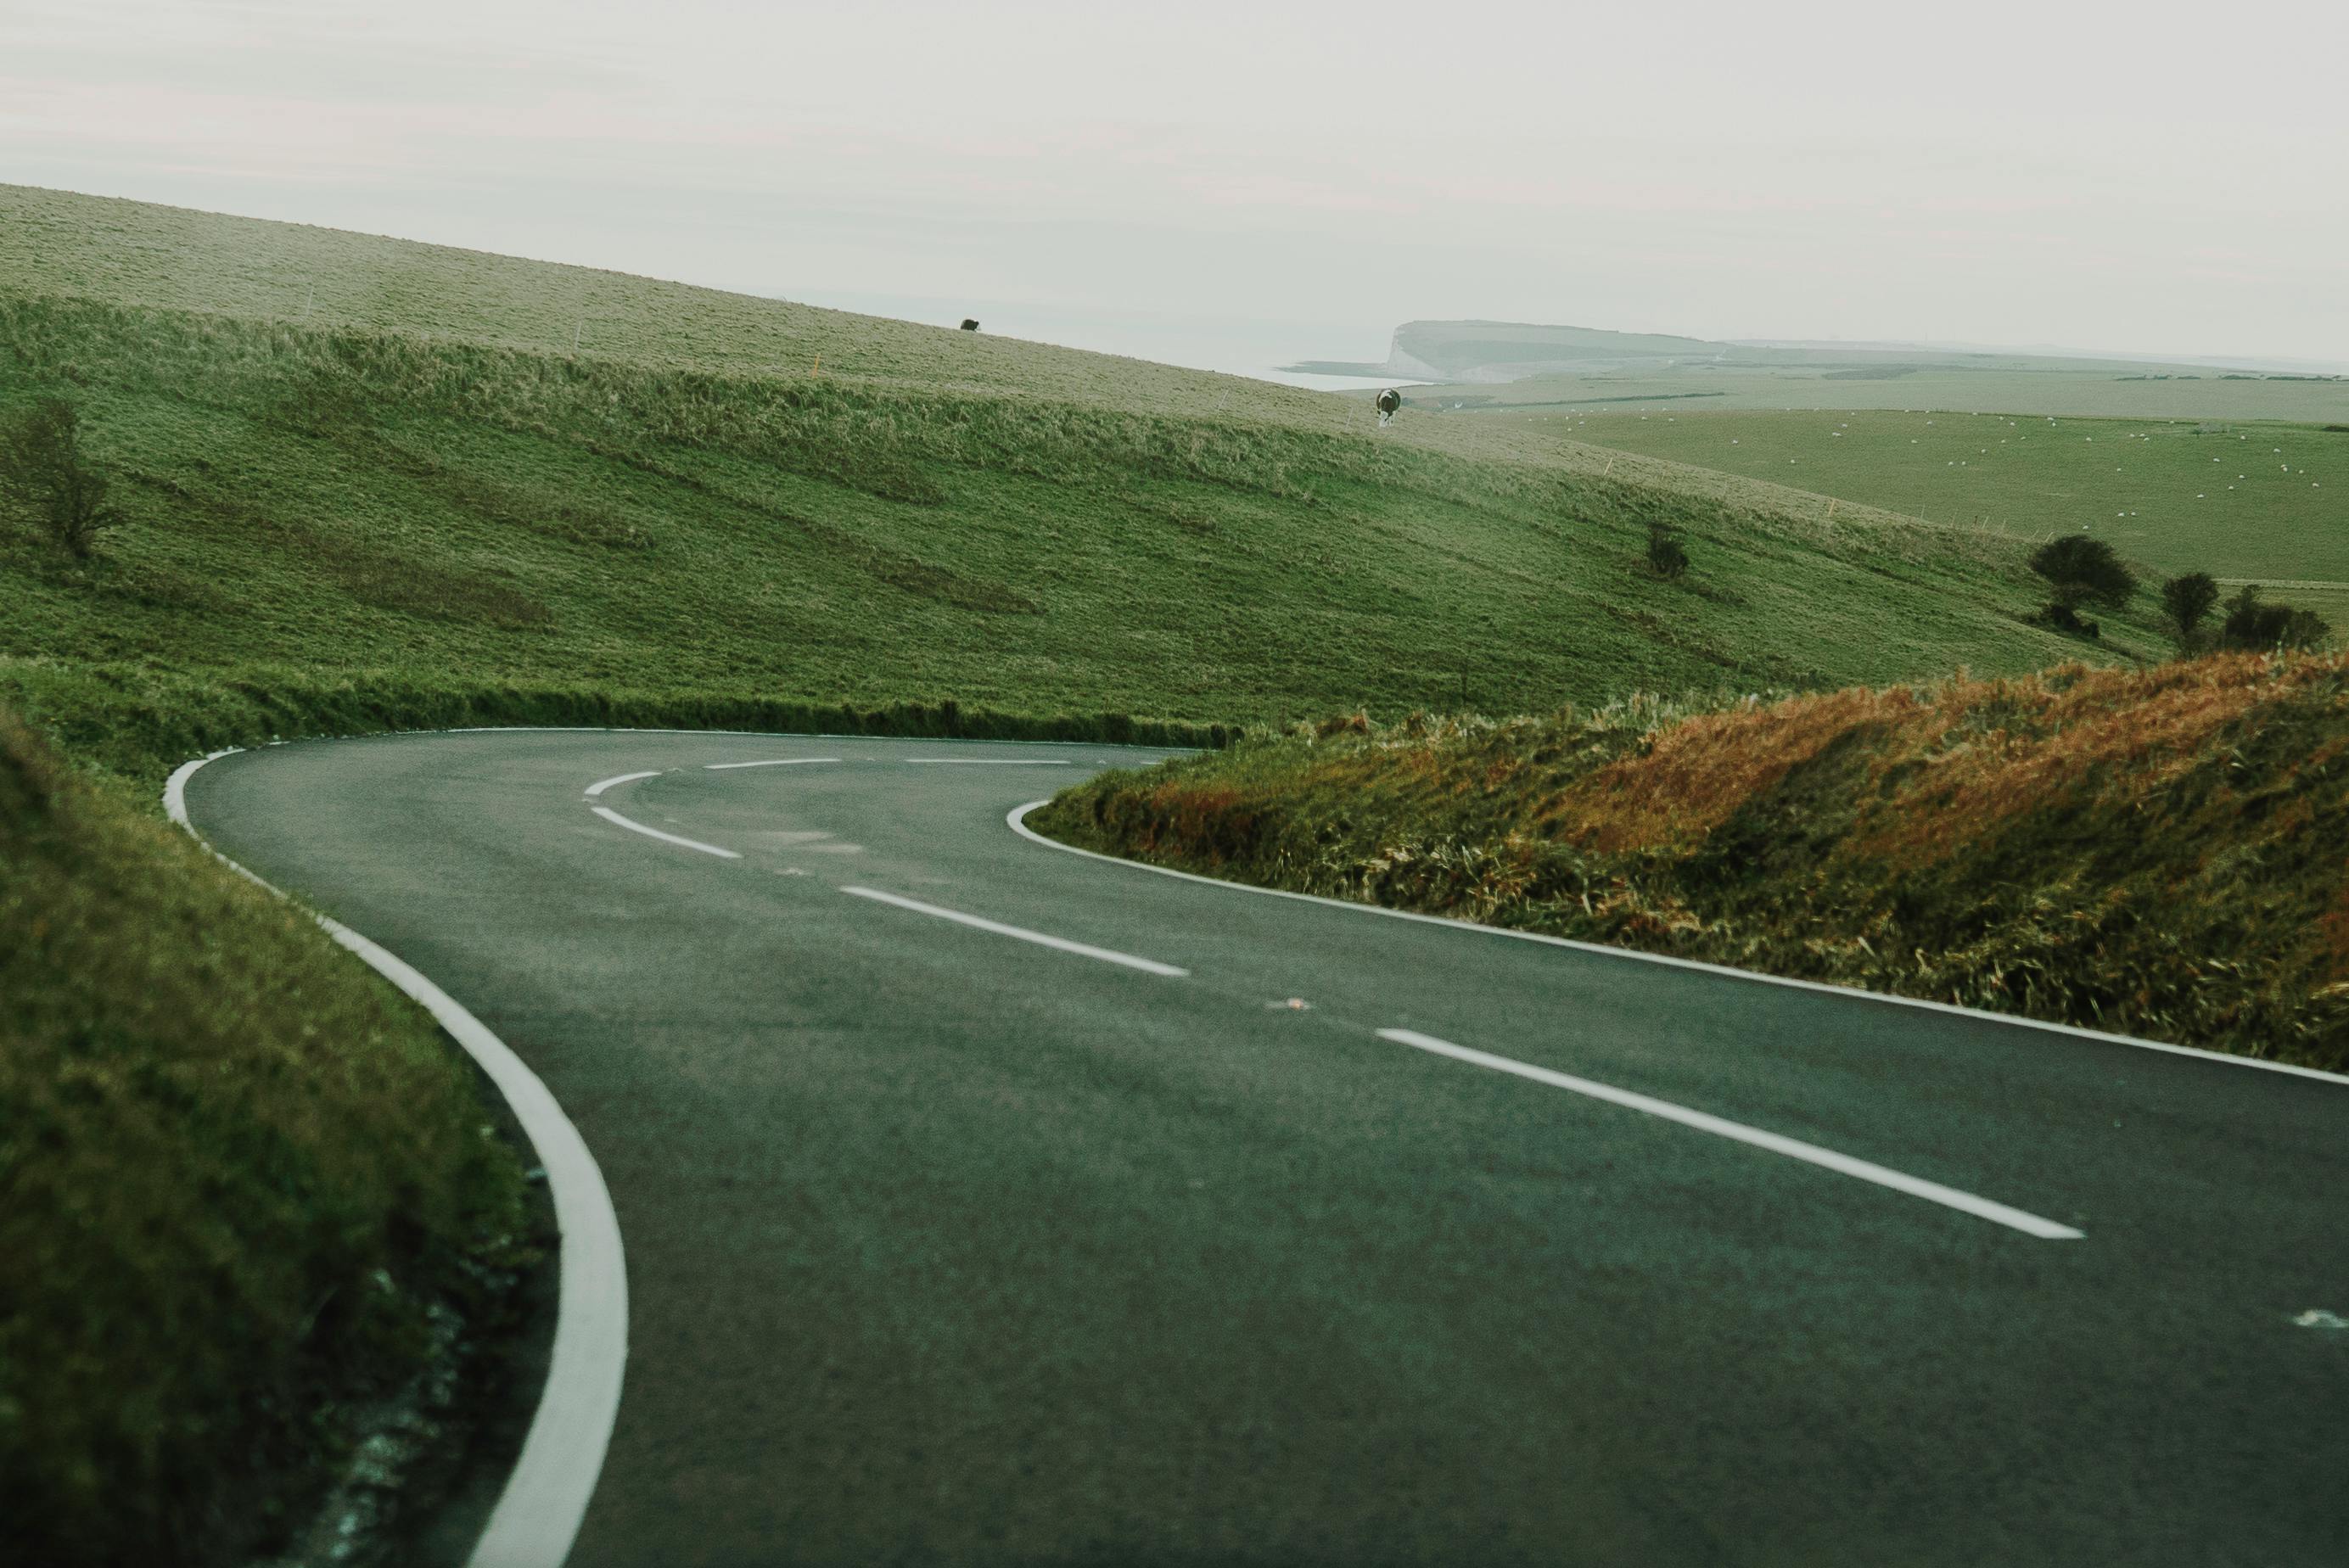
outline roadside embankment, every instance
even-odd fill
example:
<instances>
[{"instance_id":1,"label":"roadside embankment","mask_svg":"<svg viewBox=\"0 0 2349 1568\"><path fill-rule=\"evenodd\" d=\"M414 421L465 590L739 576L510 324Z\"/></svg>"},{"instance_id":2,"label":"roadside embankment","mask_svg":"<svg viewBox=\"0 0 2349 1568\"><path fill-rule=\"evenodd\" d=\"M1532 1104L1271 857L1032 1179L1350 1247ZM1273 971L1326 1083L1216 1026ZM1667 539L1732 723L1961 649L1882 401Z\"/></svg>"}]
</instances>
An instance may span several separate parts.
<instances>
[{"instance_id":1,"label":"roadside embankment","mask_svg":"<svg viewBox=\"0 0 2349 1568\"><path fill-rule=\"evenodd\" d=\"M107 784L77 778L13 717L0 710L0 1511L16 1560L40 1563L236 1561L301 1523L365 1417L493 1320L524 1251L521 1171L486 1121L465 1063L419 1014L344 954L297 908L249 885Z\"/></svg>"},{"instance_id":2,"label":"roadside embankment","mask_svg":"<svg viewBox=\"0 0 2349 1568\"><path fill-rule=\"evenodd\" d=\"M1029 820L1072 844L1215 875L2333 1069L2349 1066L2349 656L2230 655L2130 672L2065 667L2020 678L1842 691L1776 701L1627 705L1503 721L1414 717L1388 727L1340 720L1077 787Z\"/></svg>"}]
</instances>

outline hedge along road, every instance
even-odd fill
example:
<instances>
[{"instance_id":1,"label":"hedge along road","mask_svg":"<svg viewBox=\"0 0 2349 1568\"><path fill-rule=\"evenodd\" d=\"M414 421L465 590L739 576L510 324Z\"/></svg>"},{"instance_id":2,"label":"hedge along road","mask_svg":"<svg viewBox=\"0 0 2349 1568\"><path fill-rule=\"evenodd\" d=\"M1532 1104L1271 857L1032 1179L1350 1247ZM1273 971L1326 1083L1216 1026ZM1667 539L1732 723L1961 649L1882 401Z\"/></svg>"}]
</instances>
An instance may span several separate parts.
<instances>
[{"instance_id":1,"label":"hedge along road","mask_svg":"<svg viewBox=\"0 0 2349 1568\"><path fill-rule=\"evenodd\" d=\"M1106 748L640 733L505 732L298 744L224 758L189 780L190 814L217 848L409 960L522 1053L581 1130L613 1191L629 1264L630 1361L608 1451L573 1563L2335 1562L2349 1536L2340 1417L2349 1399L2349 1300L2340 1216L2349 1085L1207 886L1061 851L1013 832L1006 810L1134 754Z\"/></svg>"}]
</instances>

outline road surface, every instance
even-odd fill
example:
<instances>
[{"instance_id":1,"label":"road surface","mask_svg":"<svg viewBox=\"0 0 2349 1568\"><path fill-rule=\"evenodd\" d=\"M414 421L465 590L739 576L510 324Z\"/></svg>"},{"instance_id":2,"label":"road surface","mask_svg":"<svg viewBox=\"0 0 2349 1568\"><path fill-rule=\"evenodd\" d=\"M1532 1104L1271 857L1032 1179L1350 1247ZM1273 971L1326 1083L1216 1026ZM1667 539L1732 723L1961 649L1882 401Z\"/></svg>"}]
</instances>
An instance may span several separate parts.
<instances>
[{"instance_id":1,"label":"road surface","mask_svg":"<svg viewBox=\"0 0 2349 1568\"><path fill-rule=\"evenodd\" d=\"M650 733L503 732L300 744L227 757L189 780L192 821L223 852L404 957L462 1002L538 1071L602 1163L626 1247L630 1348L616 1422L573 1563L2328 1563L2349 1561L2349 1335L2323 1315L2349 1316L2349 1086L1208 886L1068 853L1015 833L1006 811L1137 754L1109 748Z\"/></svg>"}]
</instances>

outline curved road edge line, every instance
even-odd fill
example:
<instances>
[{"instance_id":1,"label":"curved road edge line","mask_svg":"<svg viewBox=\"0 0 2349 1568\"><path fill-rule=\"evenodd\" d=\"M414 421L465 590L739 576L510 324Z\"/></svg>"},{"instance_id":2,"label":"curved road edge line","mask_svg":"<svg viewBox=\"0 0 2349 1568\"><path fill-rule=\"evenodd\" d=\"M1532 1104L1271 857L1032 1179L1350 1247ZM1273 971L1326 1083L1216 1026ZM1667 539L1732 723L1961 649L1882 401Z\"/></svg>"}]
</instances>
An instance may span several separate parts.
<instances>
[{"instance_id":1,"label":"curved road edge line","mask_svg":"<svg viewBox=\"0 0 2349 1568\"><path fill-rule=\"evenodd\" d=\"M2302 1066L2183 1046L1962 1006L1794 977L1463 920L1216 878L1081 848L1050 839L1026 825L1024 819L1031 811L1050 803L1048 798L1013 808L1006 816L1007 824L1022 837L1061 851L1195 882L1416 923L1437 925L1593 954L1775 985L1919 1009L2348 1086L2349 1076Z\"/></svg>"},{"instance_id":2,"label":"curved road edge line","mask_svg":"<svg viewBox=\"0 0 2349 1568\"><path fill-rule=\"evenodd\" d=\"M470 1568L558 1568L568 1554L598 1479L620 1399L627 1350L627 1293L623 1243L606 1184L593 1155L543 1080L491 1030L422 974L373 941L324 915L309 912L334 939L423 1007L484 1071L512 1108L546 1173L560 1235L557 1320L552 1356L538 1406L512 1474L469 1561ZM164 803L169 818L226 866L282 897L282 892L212 848L192 826L184 803L187 780L203 765L243 748L229 748L181 765L165 784Z\"/></svg>"}]
</instances>

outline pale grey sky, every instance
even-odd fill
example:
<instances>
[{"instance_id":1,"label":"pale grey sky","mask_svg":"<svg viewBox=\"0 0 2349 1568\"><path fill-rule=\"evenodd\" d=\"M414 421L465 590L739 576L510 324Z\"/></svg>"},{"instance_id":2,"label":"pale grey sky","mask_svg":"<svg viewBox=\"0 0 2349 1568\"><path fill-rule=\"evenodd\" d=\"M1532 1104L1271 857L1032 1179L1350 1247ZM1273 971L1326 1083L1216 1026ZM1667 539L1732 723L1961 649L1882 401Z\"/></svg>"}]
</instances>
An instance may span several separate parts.
<instances>
[{"instance_id":1,"label":"pale grey sky","mask_svg":"<svg viewBox=\"0 0 2349 1568\"><path fill-rule=\"evenodd\" d=\"M2198 7L2045 0L1928 7L1875 3L1226 4L767 4L405 0L393 4L0 0L0 179L384 232L804 298L1013 302L1101 324L1223 320L1267 325L1288 353L1375 357L1402 319L1472 315L1720 336L1902 338L2349 360L2349 6L2251 0Z\"/></svg>"}]
</instances>

